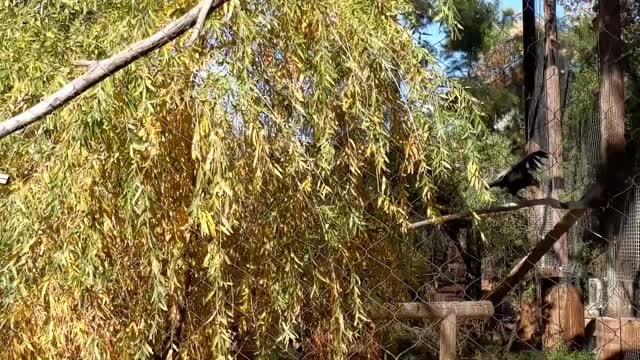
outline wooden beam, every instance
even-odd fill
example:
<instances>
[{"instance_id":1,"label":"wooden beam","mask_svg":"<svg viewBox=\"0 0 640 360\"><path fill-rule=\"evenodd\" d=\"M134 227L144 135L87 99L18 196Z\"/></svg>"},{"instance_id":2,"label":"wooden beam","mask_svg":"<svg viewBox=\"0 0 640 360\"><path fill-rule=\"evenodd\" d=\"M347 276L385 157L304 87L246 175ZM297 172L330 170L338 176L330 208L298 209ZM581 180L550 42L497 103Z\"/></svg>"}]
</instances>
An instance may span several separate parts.
<instances>
[{"instance_id":1,"label":"wooden beam","mask_svg":"<svg viewBox=\"0 0 640 360\"><path fill-rule=\"evenodd\" d=\"M514 287L523 280L528 273L542 257L546 253L551 249L555 242L565 234L585 213L587 209L572 209L562 217L558 223L546 235L541 241L537 243L533 250L514 267L510 273L493 292L487 295L485 299L490 301L494 304L498 304L509 292Z\"/></svg>"},{"instance_id":2,"label":"wooden beam","mask_svg":"<svg viewBox=\"0 0 640 360\"><path fill-rule=\"evenodd\" d=\"M488 301L466 301L464 302L445 302L423 303L415 302L379 305L370 307L369 314L372 319L388 319L405 320L428 319L434 320L443 319L451 314L466 318L487 318L493 315L494 311L494 307L492 303Z\"/></svg>"}]
</instances>

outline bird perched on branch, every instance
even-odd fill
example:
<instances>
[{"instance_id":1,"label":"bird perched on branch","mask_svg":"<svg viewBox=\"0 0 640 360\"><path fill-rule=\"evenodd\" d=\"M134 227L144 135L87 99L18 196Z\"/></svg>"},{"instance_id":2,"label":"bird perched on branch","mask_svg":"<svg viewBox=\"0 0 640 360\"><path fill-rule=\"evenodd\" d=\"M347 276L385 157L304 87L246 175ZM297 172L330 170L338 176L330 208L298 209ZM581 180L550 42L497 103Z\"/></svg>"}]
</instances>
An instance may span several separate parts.
<instances>
[{"instance_id":1,"label":"bird perched on branch","mask_svg":"<svg viewBox=\"0 0 640 360\"><path fill-rule=\"evenodd\" d=\"M541 167L543 158L548 158L548 154L544 151L540 150L528 154L523 157L514 165L498 174L496 178L488 184L490 188L497 187L505 189L511 194L519 199L523 200L524 198L518 194L519 191L530 186L534 186L540 189L540 183L534 176L534 172Z\"/></svg>"}]
</instances>

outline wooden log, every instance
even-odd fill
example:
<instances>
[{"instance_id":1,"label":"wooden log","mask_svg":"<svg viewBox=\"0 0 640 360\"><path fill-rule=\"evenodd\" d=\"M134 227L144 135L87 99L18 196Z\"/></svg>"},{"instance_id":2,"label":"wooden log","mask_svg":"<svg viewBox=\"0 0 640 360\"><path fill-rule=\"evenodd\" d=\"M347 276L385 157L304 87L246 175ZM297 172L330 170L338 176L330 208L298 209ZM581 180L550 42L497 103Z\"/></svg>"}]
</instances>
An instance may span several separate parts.
<instances>
[{"instance_id":1,"label":"wooden log","mask_svg":"<svg viewBox=\"0 0 640 360\"><path fill-rule=\"evenodd\" d=\"M545 325L543 340L543 344L546 349L557 349L563 347L570 349L574 349L582 347L585 337L585 324L583 298L582 294L576 287L571 284L563 283L554 283L554 279L544 279L543 284Z\"/></svg>"},{"instance_id":2,"label":"wooden log","mask_svg":"<svg viewBox=\"0 0 640 360\"><path fill-rule=\"evenodd\" d=\"M428 319L435 320L442 319L451 314L455 314L459 317L470 318L488 318L494 314L494 308L491 302L487 301L466 301L462 302L446 302L424 303L415 302L407 303L389 304L373 306L369 309L369 314L372 319L386 319L407 320Z\"/></svg>"},{"instance_id":3,"label":"wooden log","mask_svg":"<svg viewBox=\"0 0 640 360\"><path fill-rule=\"evenodd\" d=\"M457 323L457 317L455 313L450 313L441 321L440 328L440 353L439 360L454 360L456 356Z\"/></svg>"}]
</instances>

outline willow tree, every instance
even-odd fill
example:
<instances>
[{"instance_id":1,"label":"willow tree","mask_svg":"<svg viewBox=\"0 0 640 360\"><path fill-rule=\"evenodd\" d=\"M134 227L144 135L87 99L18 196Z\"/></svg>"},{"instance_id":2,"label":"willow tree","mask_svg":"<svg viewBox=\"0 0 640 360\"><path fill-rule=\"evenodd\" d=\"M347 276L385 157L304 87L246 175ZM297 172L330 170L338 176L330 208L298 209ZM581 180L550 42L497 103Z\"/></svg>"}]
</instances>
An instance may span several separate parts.
<instances>
[{"instance_id":1,"label":"willow tree","mask_svg":"<svg viewBox=\"0 0 640 360\"><path fill-rule=\"evenodd\" d=\"M204 37L190 49L182 46L188 35L123 69L40 123L0 140L0 168L15 180L0 192L0 332L2 357L37 355L43 357L120 358L162 356L198 358L232 358L240 353L266 357L286 351L314 352L339 359L359 343L367 343L371 327L365 305L404 299L403 281L394 273L414 251L403 240L410 207L406 194L409 185L419 189L427 217L437 212L434 177L463 176L469 189L482 189L476 153L476 135L482 131L474 101L459 87L422 66L431 62L430 54L414 46L410 34L397 23L397 16L412 9L402 1L250 1L231 1L208 18ZM7 1L0 12L0 113L3 118L21 112L83 71L72 65L77 60L102 59L149 35L196 4L188 1ZM437 8L451 24L456 14L444 0Z\"/></svg>"}]
</instances>

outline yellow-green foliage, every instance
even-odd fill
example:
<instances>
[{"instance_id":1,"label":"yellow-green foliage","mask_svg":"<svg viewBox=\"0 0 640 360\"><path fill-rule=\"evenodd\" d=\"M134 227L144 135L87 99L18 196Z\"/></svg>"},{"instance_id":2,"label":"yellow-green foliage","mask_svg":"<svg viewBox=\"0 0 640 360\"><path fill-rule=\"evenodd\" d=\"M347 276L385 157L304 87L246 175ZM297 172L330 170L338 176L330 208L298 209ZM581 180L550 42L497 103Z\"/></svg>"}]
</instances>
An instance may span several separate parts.
<instances>
[{"instance_id":1,"label":"yellow-green foliage","mask_svg":"<svg viewBox=\"0 0 640 360\"><path fill-rule=\"evenodd\" d=\"M0 170L14 176L13 184L0 190L0 358L35 356L46 358L149 358L152 353L180 355L191 359L274 356L314 339L327 358L342 358L356 342L368 343L365 304L404 298L403 281L392 273L413 251L402 240L409 207L405 192L408 178L423 191L430 212L435 209L433 177L463 176L471 189L481 189L475 144L480 127L474 102L460 87L423 68L432 57L412 44L411 36L396 23L397 15L411 9L404 2L383 0L257 1L233 0L211 16L205 27L211 39L189 49L180 48L183 38L124 69L37 125L0 141ZM104 58L147 36L195 5L195 1L78 1L7 1L0 5L0 119L21 112L80 73L73 61ZM408 85L408 100L400 96L402 84ZM455 14L443 0L446 19ZM203 74L211 63L217 68Z\"/></svg>"}]
</instances>

